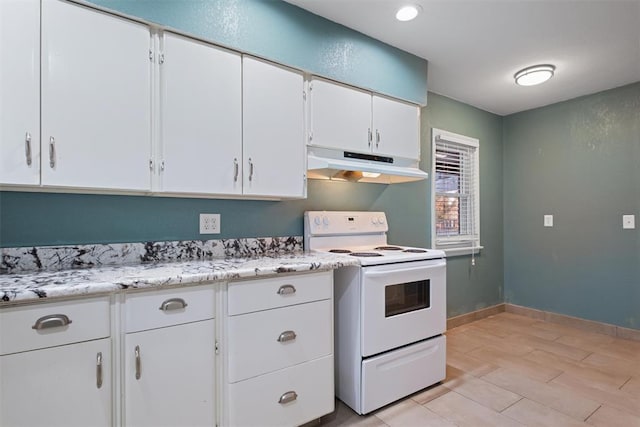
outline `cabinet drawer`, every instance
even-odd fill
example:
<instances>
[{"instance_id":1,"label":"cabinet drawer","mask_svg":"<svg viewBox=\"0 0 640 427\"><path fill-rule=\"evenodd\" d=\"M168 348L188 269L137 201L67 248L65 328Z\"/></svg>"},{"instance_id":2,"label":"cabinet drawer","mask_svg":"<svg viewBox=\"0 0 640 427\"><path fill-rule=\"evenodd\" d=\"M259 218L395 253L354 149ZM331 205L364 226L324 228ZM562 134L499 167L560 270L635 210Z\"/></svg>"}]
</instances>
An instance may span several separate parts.
<instances>
[{"instance_id":1,"label":"cabinet drawer","mask_svg":"<svg viewBox=\"0 0 640 427\"><path fill-rule=\"evenodd\" d=\"M264 375L248 380L229 385L228 425L237 426L297 426L334 411L334 389L333 356L328 356L323 358ZM296 397L287 403L279 401L287 396L295 396L289 392L294 392Z\"/></svg>"},{"instance_id":2,"label":"cabinet drawer","mask_svg":"<svg viewBox=\"0 0 640 427\"><path fill-rule=\"evenodd\" d=\"M126 333L132 332L214 318L215 312L215 285L210 285L189 287L156 291L139 292L127 294L125 306L126 316Z\"/></svg>"},{"instance_id":3,"label":"cabinet drawer","mask_svg":"<svg viewBox=\"0 0 640 427\"><path fill-rule=\"evenodd\" d=\"M332 353L333 321L332 309L333 305L331 299L317 302L229 317L228 327L229 347L229 382L232 383L318 358Z\"/></svg>"},{"instance_id":4,"label":"cabinet drawer","mask_svg":"<svg viewBox=\"0 0 640 427\"><path fill-rule=\"evenodd\" d=\"M328 271L319 273L289 276L229 283L228 292L228 312L229 316L274 308L331 298L333 294L333 271Z\"/></svg>"},{"instance_id":5,"label":"cabinet drawer","mask_svg":"<svg viewBox=\"0 0 640 427\"><path fill-rule=\"evenodd\" d=\"M0 354L6 354L79 342L110 336L110 309L109 296L90 300L42 303L26 306L4 308L0 310Z\"/></svg>"}]
</instances>

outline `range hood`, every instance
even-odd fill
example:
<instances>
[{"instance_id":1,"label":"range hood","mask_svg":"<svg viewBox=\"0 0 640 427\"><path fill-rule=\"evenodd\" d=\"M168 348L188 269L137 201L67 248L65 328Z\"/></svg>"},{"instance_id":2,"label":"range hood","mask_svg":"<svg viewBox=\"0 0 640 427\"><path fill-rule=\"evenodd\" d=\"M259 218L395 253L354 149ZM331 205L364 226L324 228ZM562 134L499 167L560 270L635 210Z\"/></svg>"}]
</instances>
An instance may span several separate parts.
<instances>
[{"instance_id":1,"label":"range hood","mask_svg":"<svg viewBox=\"0 0 640 427\"><path fill-rule=\"evenodd\" d=\"M428 178L428 174L418 168L418 161L377 155L356 153L347 151L314 147L308 147L307 178L312 179L319 179L358 182L391 184L422 180Z\"/></svg>"}]
</instances>

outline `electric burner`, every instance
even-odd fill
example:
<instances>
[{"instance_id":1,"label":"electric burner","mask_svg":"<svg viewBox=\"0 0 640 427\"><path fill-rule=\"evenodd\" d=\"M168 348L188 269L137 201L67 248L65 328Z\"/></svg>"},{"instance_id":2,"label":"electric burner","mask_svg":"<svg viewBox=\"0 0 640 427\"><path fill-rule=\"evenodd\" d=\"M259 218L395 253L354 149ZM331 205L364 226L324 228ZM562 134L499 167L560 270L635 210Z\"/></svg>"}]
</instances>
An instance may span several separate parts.
<instances>
[{"instance_id":1,"label":"electric burner","mask_svg":"<svg viewBox=\"0 0 640 427\"><path fill-rule=\"evenodd\" d=\"M332 249L328 251L331 253L340 253L347 254L352 252L351 250L345 249Z\"/></svg>"},{"instance_id":2,"label":"electric burner","mask_svg":"<svg viewBox=\"0 0 640 427\"><path fill-rule=\"evenodd\" d=\"M391 251L402 250L402 248L401 247L393 246L378 246L380 247L375 247L374 250L387 250Z\"/></svg>"},{"instance_id":3,"label":"electric burner","mask_svg":"<svg viewBox=\"0 0 640 427\"><path fill-rule=\"evenodd\" d=\"M402 251L408 253L426 253L427 251L428 250L420 249L406 249Z\"/></svg>"},{"instance_id":4,"label":"electric burner","mask_svg":"<svg viewBox=\"0 0 640 427\"><path fill-rule=\"evenodd\" d=\"M363 257L378 257L383 256L382 254L370 252L355 252L348 254L352 256Z\"/></svg>"}]
</instances>

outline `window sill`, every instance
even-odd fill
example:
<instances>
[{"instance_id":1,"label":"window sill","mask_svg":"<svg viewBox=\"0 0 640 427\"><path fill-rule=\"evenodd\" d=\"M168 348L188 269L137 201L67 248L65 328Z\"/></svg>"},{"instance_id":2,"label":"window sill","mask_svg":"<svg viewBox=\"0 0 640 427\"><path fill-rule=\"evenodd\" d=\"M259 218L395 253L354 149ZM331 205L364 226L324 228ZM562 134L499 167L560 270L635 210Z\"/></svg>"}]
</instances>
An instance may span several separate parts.
<instances>
[{"instance_id":1,"label":"window sill","mask_svg":"<svg viewBox=\"0 0 640 427\"><path fill-rule=\"evenodd\" d=\"M479 254L484 247L482 246L476 246L474 247L452 248L447 249L441 247L436 249L443 250L447 257L458 256L468 255L475 254Z\"/></svg>"}]
</instances>

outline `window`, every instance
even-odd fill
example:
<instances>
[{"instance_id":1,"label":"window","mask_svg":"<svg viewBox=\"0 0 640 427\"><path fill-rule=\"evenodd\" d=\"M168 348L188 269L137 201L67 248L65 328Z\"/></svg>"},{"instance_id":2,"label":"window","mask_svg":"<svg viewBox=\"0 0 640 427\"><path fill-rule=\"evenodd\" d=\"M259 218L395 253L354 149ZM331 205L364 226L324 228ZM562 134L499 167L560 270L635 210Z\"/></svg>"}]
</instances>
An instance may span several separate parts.
<instances>
[{"instance_id":1,"label":"window","mask_svg":"<svg viewBox=\"0 0 640 427\"><path fill-rule=\"evenodd\" d=\"M479 168L478 153L479 141L476 139L433 128L432 133L432 173L433 219L432 233L433 247L446 250L449 255L473 253L481 248L479 230Z\"/></svg>"}]
</instances>

